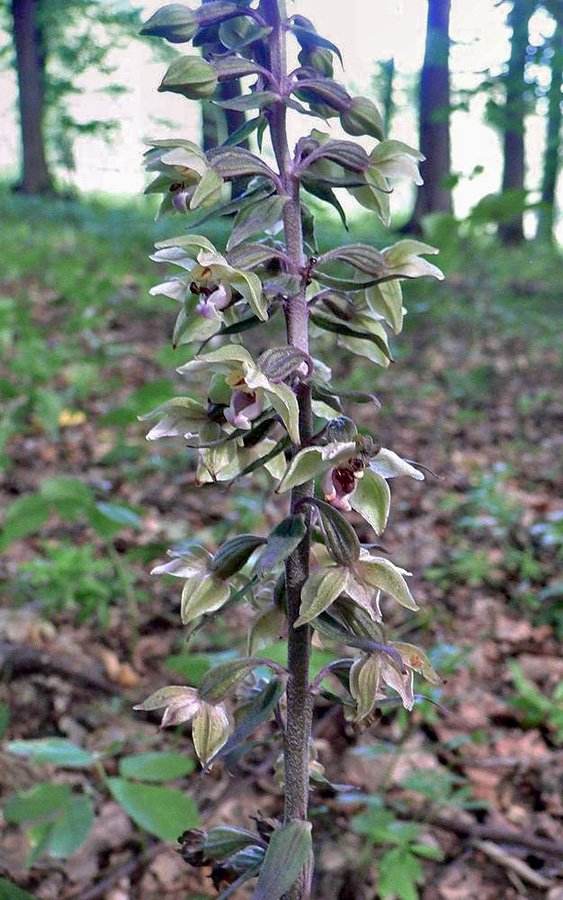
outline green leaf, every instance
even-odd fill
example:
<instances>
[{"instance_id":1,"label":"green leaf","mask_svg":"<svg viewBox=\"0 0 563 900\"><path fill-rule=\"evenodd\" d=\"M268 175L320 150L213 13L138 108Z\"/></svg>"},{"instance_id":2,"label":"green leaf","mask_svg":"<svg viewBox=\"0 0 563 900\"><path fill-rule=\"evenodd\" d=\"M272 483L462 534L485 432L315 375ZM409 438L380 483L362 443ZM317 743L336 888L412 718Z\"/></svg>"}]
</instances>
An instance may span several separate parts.
<instances>
[{"instance_id":1,"label":"green leaf","mask_svg":"<svg viewBox=\"0 0 563 900\"><path fill-rule=\"evenodd\" d=\"M0 900L35 900L37 898L7 879L0 876Z\"/></svg>"},{"instance_id":2,"label":"green leaf","mask_svg":"<svg viewBox=\"0 0 563 900\"><path fill-rule=\"evenodd\" d=\"M302 185L305 190L324 202L330 204L338 213L345 229L348 230L346 215L344 210L336 195L331 187L317 179L315 179L308 175L302 178Z\"/></svg>"},{"instance_id":3,"label":"green leaf","mask_svg":"<svg viewBox=\"0 0 563 900\"><path fill-rule=\"evenodd\" d=\"M263 550L255 566L254 572L259 578L270 577L272 573L296 548L301 542L307 533L307 529L303 517L296 515L291 515L282 520L269 535L266 546Z\"/></svg>"},{"instance_id":4,"label":"green leaf","mask_svg":"<svg viewBox=\"0 0 563 900\"><path fill-rule=\"evenodd\" d=\"M279 676L271 679L258 695L252 699L250 703L246 705L231 736L218 753L210 760L211 764L226 756L247 739L260 725L269 720L276 705L284 694L287 683L287 676Z\"/></svg>"},{"instance_id":5,"label":"green leaf","mask_svg":"<svg viewBox=\"0 0 563 900\"><path fill-rule=\"evenodd\" d=\"M277 606L273 605L258 616L254 621L248 636L248 650L249 654L256 654L261 650L270 646L277 641L284 630L286 623L286 618L284 610Z\"/></svg>"},{"instance_id":6,"label":"green leaf","mask_svg":"<svg viewBox=\"0 0 563 900\"><path fill-rule=\"evenodd\" d=\"M205 613L213 612L223 606L229 598L230 589L227 583L211 575L204 576L196 575L186 581L182 592L181 609L181 619L183 624L187 624Z\"/></svg>"},{"instance_id":7,"label":"green leaf","mask_svg":"<svg viewBox=\"0 0 563 900\"><path fill-rule=\"evenodd\" d=\"M246 110L250 109L261 108L274 102L279 100L279 96L275 93L271 91L254 91L254 92L233 98L228 100L218 101L214 101L215 105L225 109L236 110Z\"/></svg>"},{"instance_id":8,"label":"green leaf","mask_svg":"<svg viewBox=\"0 0 563 900\"><path fill-rule=\"evenodd\" d=\"M95 759L94 755L66 739L53 737L41 739L15 741L8 744L8 750L17 755L30 758L33 763L52 764L65 767L86 767L91 766Z\"/></svg>"},{"instance_id":9,"label":"green leaf","mask_svg":"<svg viewBox=\"0 0 563 900\"><path fill-rule=\"evenodd\" d=\"M266 244L258 243L246 243L235 246L229 253L227 257L229 262L233 267L247 269L251 269L268 261L275 258L285 260L286 258L283 252Z\"/></svg>"},{"instance_id":10,"label":"green leaf","mask_svg":"<svg viewBox=\"0 0 563 900\"><path fill-rule=\"evenodd\" d=\"M202 206L204 207L212 205L220 196L221 188L223 183L219 174L209 167L205 172L197 184L196 189L190 201L190 209L195 210Z\"/></svg>"},{"instance_id":11,"label":"green leaf","mask_svg":"<svg viewBox=\"0 0 563 900\"><path fill-rule=\"evenodd\" d=\"M96 508L102 515L111 522L124 527L130 527L138 530L142 528L142 521L138 514L131 509L122 505L113 503L97 503Z\"/></svg>"},{"instance_id":12,"label":"green leaf","mask_svg":"<svg viewBox=\"0 0 563 900\"><path fill-rule=\"evenodd\" d=\"M119 761L119 772L122 777L133 778L151 782L159 782L177 778L194 772L195 766L193 759L183 754L171 752L148 752L124 757Z\"/></svg>"},{"instance_id":13,"label":"green leaf","mask_svg":"<svg viewBox=\"0 0 563 900\"><path fill-rule=\"evenodd\" d=\"M219 81L228 80L241 77L245 75L263 73L265 71L259 63L249 59L230 55L232 56L218 57L214 58L212 63L217 73Z\"/></svg>"},{"instance_id":14,"label":"green leaf","mask_svg":"<svg viewBox=\"0 0 563 900\"><path fill-rule=\"evenodd\" d=\"M316 314L311 314L310 319L313 324L322 329L345 337L349 337L373 343L384 356L387 360L392 361L392 357L385 341L380 335L362 331L352 328L341 321L335 321L334 319Z\"/></svg>"},{"instance_id":15,"label":"green leaf","mask_svg":"<svg viewBox=\"0 0 563 900\"><path fill-rule=\"evenodd\" d=\"M12 542L23 538L40 530L47 520L49 512L49 505L47 500L39 494L30 494L17 499L9 506L0 538L0 550L4 549Z\"/></svg>"},{"instance_id":16,"label":"green leaf","mask_svg":"<svg viewBox=\"0 0 563 900\"><path fill-rule=\"evenodd\" d=\"M261 175L271 178L274 174L269 166L253 153L245 148L237 147L225 147L212 150L208 154L208 160L214 171L223 178L236 178L247 175Z\"/></svg>"},{"instance_id":17,"label":"green leaf","mask_svg":"<svg viewBox=\"0 0 563 900\"><path fill-rule=\"evenodd\" d=\"M262 660L251 657L246 657L226 662L212 668L205 673L201 681L198 693L199 697L207 703L214 704L222 702L237 685L242 681L258 666L262 664Z\"/></svg>"},{"instance_id":18,"label":"green leaf","mask_svg":"<svg viewBox=\"0 0 563 900\"><path fill-rule=\"evenodd\" d=\"M71 856L77 851L87 838L94 820L94 812L93 803L90 797L82 796L73 798L63 811L51 828L46 849L49 854L56 858L65 858Z\"/></svg>"},{"instance_id":19,"label":"green leaf","mask_svg":"<svg viewBox=\"0 0 563 900\"><path fill-rule=\"evenodd\" d=\"M357 480L356 487L350 499L351 506L356 511L368 522L378 536L384 531L387 522L390 505L390 491L385 479L370 469L365 469L361 478Z\"/></svg>"},{"instance_id":20,"label":"green leaf","mask_svg":"<svg viewBox=\"0 0 563 900\"><path fill-rule=\"evenodd\" d=\"M392 897L398 900L418 900L419 894L416 884L423 882L423 872L420 864L407 847L400 846L389 849L379 860L379 872L378 887L379 893L382 898Z\"/></svg>"},{"instance_id":21,"label":"green leaf","mask_svg":"<svg viewBox=\"0 0 563 900\"><path fill-rule=\"evenodd\" d=\"M319 258L318 263L320 265L332 260L339 260L369 275L378 276L386 274L385 260L381 252L368 245L360 244L349 244L331 250L324 254Z\"/></svg>"},{"instance_id":22,"label":"green leaf","mask_svg":"<svg viewBox=\"0 0 563 900\"><path fill-rule=\"evenodd\" d=\"M42 820L51 816L69 803L71 796L71 789L69 785L38 783L28 790L19 792L12 795L6 800L4 807L4 814L7 821L17 823Z\"/></svg>"},{"instance_id":23,"label":"green leaf","mask_svg":"<svg viewBox=\"0 0 563 900\"><path fill-rule=\"evenodd\" d=\"M108 778L108 786L114 798L123 808L135 823L160 839L175 841L184 830L199 827L199 816L194 800L179 791L164 787L134 783L121 778Z\"/></svg>"},{"instance_id":24,"label":"green leaf","mask_svg":"<svg viewBox=\"0 0 563 900\"><path fill-rule=\"evenodd\" d=\"M5 734L8 729L10 721L10 709L7 703L0 701L0 738L2 738Z\"/></svg>"},{"instance_id":25,"label":"green leaf","mask_svg":"<svg viewBox=\"0 0 563 900\"><path fill-rule=\"evenodd\" d=\"M264 858L255 890L252 896L252 900L279 900L289 889L297 879L310 858L312 853L311 823L298 820L294 820L276 830L272 835Z\"/></svg>"},{"instance_id":26,"label":"green leaf","mask_svg":"<svg viewBox=\"0 0 563 900\"><path fill-rule=\"evenodd\" d=\"M224 579L229 578L243 568L257 548L265 543L266 539L260 536L249 534L239 534L225 542L214 555L208 569L218 577Z\"/></svg>"},{"instance_id":27,"label":"green leaf","mask_svg":"<svg viewBox=\"0 0 563 900\"><path fill-rule=\"evenodd\" d=\"M338 47L329 40L316 33L310 22L308 27L296 24L291 24L291 30L301 46L305 49L316 46L330 50L334 52L343 66L342 56Z\"/></svg>"},{"instance_id":28,"label":"green leaf","mask_svg":"<svg viewBox=\"0 0 563 900\"><path fill-rule=\"evenodd\" d=\"M345 591L348 578L348 570L340 567L332 567L318 570L308 577L301 592L301 604L298 618L293 627L297 628L310 622L323 612Z\"/></svg>"},{"instance_id":29,"label":"green leaf","mask_svg":"<svg viewBox=\"0 0 563 900\"><path fill-rule=\"evenodd\" d=\"M210 654L183 653L172 655L167 657L164 664L167 669L177 672L184 676L189 683L198 686L205 672L212 666L209 655Z\"/></svg>"},{"instance_id":30,"label":"green leaf","mask_svg":"<svg viewBox=\"0 0 563 900\"><path fill-rule=\"evenodd\" d=\"M261 114L253 118L248 120L226 138L221 145L222 147L233 146L243 142L252 134L256 131L264 120L264 116Z\"/></svg>"},{"instance_id":31,"label":"green leaf","mask_svg":"<svg viewBox=\"0 0 563 900\"><path fill-rule=\"evenodd\" d=\"M233 228L227 244L227 252L249 237L259 233L263 233L268 229L272 228L282 221L283 211L287 198L275 195L266 198L246 207L238 212L234 222Z\"/></svg>"}]
</instances>

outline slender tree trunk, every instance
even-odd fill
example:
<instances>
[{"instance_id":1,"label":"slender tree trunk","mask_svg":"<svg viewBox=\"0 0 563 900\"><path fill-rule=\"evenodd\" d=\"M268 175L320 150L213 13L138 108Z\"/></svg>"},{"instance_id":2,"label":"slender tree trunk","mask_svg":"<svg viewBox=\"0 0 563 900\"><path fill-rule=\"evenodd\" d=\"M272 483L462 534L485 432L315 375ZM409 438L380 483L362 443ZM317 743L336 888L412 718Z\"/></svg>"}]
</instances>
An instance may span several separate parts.
<instances>
[{"instance_id":1,"label":"slender tree trunk","mask_svg":"<svg viewBox=\"0 0 563 900\"><path fill-rule=\"evenodd\" d=\"M20 119L22 154L22 170L19 188L25 194L37 194L52 191L52 179L47 166L43 132L45 61L43 40L37 17L38 0L12 0L13 29L19 92L18 99Z\"/></svg>"},{"instance_id":2,"label":"slender tree trunk","mask_svg":"<svg viewBox=\"0 0 563 900\"><path fill-rule=\"evenodd\" d=\"M450 169L450 110L449 39L450 0L428 0L428 10L425 55L420 80L419 111L419 137L420 149L427 161L422 166L424 183L418 191L415 209L407 230L420 231L421 217L430 212L452 213L452 202L451 191L446 182Z\"/></svg>"},{"instance_id":3,"label":"slender tree trunk","mask_svg":"<svg viewBox=\"0 0 563 900\"><path fill-rule=\"evenodd\" d=\"M529 21L535 8L535 0L514 0L508 19L508 23L512 30L511 51L506 78L506 92L503 141L503 163L502 192L515 191L523 192L525 185L525 146L524 142L525 104L525 69L528 40ZM523 215L521 211L499 225L499 235L502 241L507 244L520 242L524 239L523 224Z\"/></svg>"},{"instance_id":4,"label":"slender tree trunk","mask_svg":"<svg viewBox=\"0 0 563 900\"><path fill-rule=\"evenodd\" d=\"M382 113L385 135L389 136L390 129L395 107L393 99L394 84L395 78L395 61L393 57L381 63L383 80L382 101Z\"/></svg>"},{"instance_id":5,"label":"slender tree trunk","mask_svg":"<svg viewBox=\"0 0 563 900\"><path fill-rule=\"evenodd\" d=\"M563 22L559 21L557 25L552 39L551 80L548 95L548 104L546 138L546 145L543 163L542 194L542 202L544 206L540 212L538 226L538 236L546 240L553 240L555 217L556 187L559 169L560 157L561 109L563 73Z\"/></svg>"},{"instance_id":6,"label":"slender tree trunk","mask_svg":"<svg viewBox=\"0 0 563 900\"><path fill-rule=\"evenodd\" d=\"M284 739L285 798L284 821L307 818L309 794L309 752L313 703L309 683L309 666L311 647L311 630L308 625L295 629L293 626L299 615L301 591L309 573L310 523L307 535L286 562L286 592L288 611L288 668L290 673L287 690L287 712ZM286 107L282 102L271 107L270 128L274 151L287 201L284 208L284 236L291 274L299 275L302 271L304 259L299 186L287 140ZM285 17L284 3L279 0L265 0L264 5L267 20L273 27L270 44L271 56L271 71L282 86L285 82L287 74L285 31L282 22ZM308 352L308 310L304 283L298 294L286 300L287 344ZM300 441L303 446L312 438L313 424L310 386L302 383L298 389L298 399L300 411ZM286 900L306 900L310 893L311 867L307 866L286 896ZM291 510L295 512L301 499L312 494L313 483L309 482L292 490Z\"/></svg>"}]
</instances>

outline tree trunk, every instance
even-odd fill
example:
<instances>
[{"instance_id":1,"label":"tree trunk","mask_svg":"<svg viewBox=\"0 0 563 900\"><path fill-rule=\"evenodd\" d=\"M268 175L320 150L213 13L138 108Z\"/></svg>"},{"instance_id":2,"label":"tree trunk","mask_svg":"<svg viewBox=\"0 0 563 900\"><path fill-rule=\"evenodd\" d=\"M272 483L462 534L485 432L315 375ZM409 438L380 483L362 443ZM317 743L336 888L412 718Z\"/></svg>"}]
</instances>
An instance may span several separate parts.
<instances>
[{"instance_id":1,"label":"tree trunk","mask_svg":"<svg viewBox=\"0 0 563 900\"><path fill-rule=\"evenodd\" d=\"M548 94L548 104L546 138L546 144L543 163L542 192L542 202L544 206L540 212L538 226L538 236L546 240L553 240L553 236L555 217L555 197L560 158L561 107L563 74L563 22L558 22L552 39L551 78Z\"/></svg>"},{"instance_id":2,"label":"tree trunk","mask_svg":"<svg viewBox=\"0 0 563 900\"><path fill-rule=\"evenodd\" d=\"M450 0L428 0L428 10L425 55L420 80L419 105L419 137L420 149L427 160L422 167L424 183L419 189L413 215L407 230L420 231L421 218L427 213L436 212L452 214L452 202L451 191L446 182L450 169L450 111L449 38Z\"/></svg>"},{"instance_id":3,"label":"tree trunk","mask_svg":"<svg viewBox=\"0 0 563 900\"><path fill-rule=\"evenodd\" d=\"M47 166L43 132L45 60L42 34L37 18L38 0L12 0L13 27L19 92L18 97L20 119L22 154L22 169L19 190L27 194L38 194L53 190L52 179Z\"/></svg>"},{"instance_id":4,"label":"tree trunk","mask_svg":"<svg viewBox=\"0 0 563 900\"><path fill-rule=\"evenodd\" d=\"M385 136L389 137L390 130L395 107L393 98L395 75L395 61L393 57L389 59L381 62L382 84L382 96L381 101L384 130Z\"/></svg>"},{"instance_id":5,"label":"tree trunk","mask_svg":"<svg viewBox=\"0 0 563 900\"><path fill-rule=\"evenodd\" d=\"M524 133L525 111L525 70L529 21L535 7L535 0L514 0L508 19L508 23L512 30L511 50L506 79L506 91L503 140L503 165L502 192L514 191L523 192L525 185L525 156ZM518 212L506 221L499 224L499 236L504 243L518 243L524 239L523 224L523 212Z\"/></svg>"}]
</instances>

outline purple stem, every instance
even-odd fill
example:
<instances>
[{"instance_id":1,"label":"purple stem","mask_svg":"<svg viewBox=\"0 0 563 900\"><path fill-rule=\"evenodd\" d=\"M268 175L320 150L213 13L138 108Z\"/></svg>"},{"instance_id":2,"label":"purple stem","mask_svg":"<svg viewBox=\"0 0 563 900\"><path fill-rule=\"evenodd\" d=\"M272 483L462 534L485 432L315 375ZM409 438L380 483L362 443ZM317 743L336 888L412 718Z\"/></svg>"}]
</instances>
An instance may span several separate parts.
<instances>
[{"instance_id":1,"label":"purple stem","mask_svg":"<svg viewBox=\"0 0 563 900\"><path fill-rule=\"evenodd\" d=\"M307 625L294 629L294 624L299 615L301 591L309 573L310 522L305 538L288 559L286 565L286 591L288 611L288 667L290 674L287 690L287 711L284 741L285 789L285 821L307 818L309 794L309 753L313 700L309 687L309 667L311 647L311 628ZM286 108L283 101L272 105L270 112L270 132L284 195L288 198L283 212L285 242L288 259L287 269L292 274L301 275L304 265L303 242L299 193L299 181L288 144L286 122ZM263 0L263 9L268 23L273 29L269 39L271 71L283 94L287 84L286 37L286 17L283 0ZM299 292L287 300L285 308L288 344L308 353L308 311L303 278ZM300 411L300 442L303 446L311 439L313 431L310 385L301 382L296 388ZM310 892L310 867L306 866L301 876L286 895L286 900L306 900ZM303 498L312 494L314 484L310 482L293 490L291 500L292 513Z\"/></svg>"}]
</instances>

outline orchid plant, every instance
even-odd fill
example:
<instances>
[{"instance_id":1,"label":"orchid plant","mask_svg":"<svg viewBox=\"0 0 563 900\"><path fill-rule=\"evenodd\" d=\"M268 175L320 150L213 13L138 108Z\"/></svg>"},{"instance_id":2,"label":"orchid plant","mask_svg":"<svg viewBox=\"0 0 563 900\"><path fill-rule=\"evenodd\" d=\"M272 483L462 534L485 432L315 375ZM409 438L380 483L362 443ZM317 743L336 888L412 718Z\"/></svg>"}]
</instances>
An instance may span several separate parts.
<instances>
[{"instance_id":1,"label":"orchid plant","mask_svg":"<svg viewBox=\"0 0 563 900\"><path fill-rule=\"evenodd\" d=\"M248 635L248 655L211 669L198 687L170 686L160 689L135 709L164 709L162 726L192 721L194 748L206 769L240 748L257 727L272 719L278 731L285 807L283 824L259 822L257 831L224 826L182 835L183 856L194 865L211 864L231 882L223 897L256 876L255 899L309 898L313 874L311 827L307 820L310 789L324 777L310 740L314 698L334 678L333 701L341 703L347 720L360 726L395 696L409 711L414 705L414 672L437 684L440 680L422 649L391 639L383 620L383 598L390 597L411 611L418 608L407 584L408 573L360 541L349 514L354 510L377 536L385 529L390 505L389 479L402 476L423 480L422 471L358 427L344 411L341 400L379 405L372 393L341 391L333 384L330 368L314 355L334 342L342 349L386 368L390 363L389 332L400 334L404 314L401 281L424 276L443 277L439 269L423 258L438 251L416 240L401 240L386 249L351 242L319 254L307 194L333 206L346 224L338 192L345 191L388 226L393 185L401 179L421 184L418 166L424 157L404 143L384 138L380 114L370 98L352 96L334 77L341 52L305 16L287 14L284 0L206 0L198 10L174 3L163 7L146 22L142 33L203 50L174 58L159 88L230 109L252 111L252 117L220 146L206 153L186 139L154 140L146 154L146 169L155 176L146 191L163 195L159 213L187 216L184 234L158 243L153 259L173 273L151 291L179 302L172 344L192 346L192 358L177 370L188 381L190 396L174 398L146 416L154 421L148 439L182 437L197 455L196 484L229 483L254 473L279 495L291 494L287 513L269 535L240 534L214 552L193 544L176 552L153 572L182 578L181 621L194 632L243 601L249 603L255 617ZM336 135L314 128L290 148L287 127L288 112L341 125ZM352 649L350 658L337 658L312 680L309 669L312 640ZM199 230L211 216L235 216L225 250L221 252ZM276 664L258 654L287 633L287 667ZM245 178L243 192L228 200L225 183ZM227 80L243 86L220 100L218 85ZM261 156L240 146L254 134ZM253 354L244 344L248 333L261 352ZM201 384L203 400L190 395ZM297 58L288 66L288 48Z\"/></svg>"}]
</instances>

